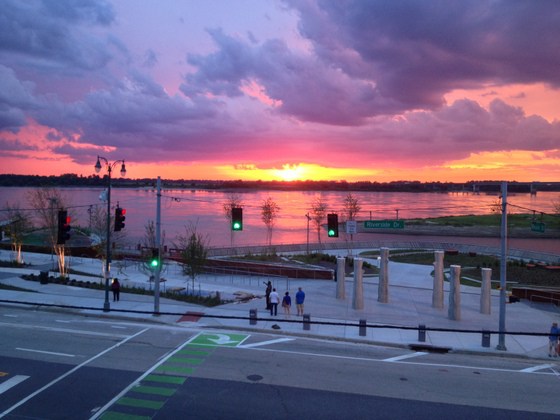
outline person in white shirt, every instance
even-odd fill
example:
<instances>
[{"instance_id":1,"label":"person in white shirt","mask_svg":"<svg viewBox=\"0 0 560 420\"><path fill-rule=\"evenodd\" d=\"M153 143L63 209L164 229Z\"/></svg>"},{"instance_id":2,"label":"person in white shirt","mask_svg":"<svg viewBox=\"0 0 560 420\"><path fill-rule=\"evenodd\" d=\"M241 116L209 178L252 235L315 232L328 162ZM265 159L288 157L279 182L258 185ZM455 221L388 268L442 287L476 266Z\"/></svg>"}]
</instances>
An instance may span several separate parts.
<instances>
[{"instance_id":1,"label":"person in white shirt","mask_svg":"<svg viewBox=\"0 0 560 420\"><path fill-rule=\"evenodd\" d=\"M277 293L275 288L273 288L273 290L270 295L270 315L277 315L277 309L280 299L278 293Z\"/></svg>"}]
</instances>

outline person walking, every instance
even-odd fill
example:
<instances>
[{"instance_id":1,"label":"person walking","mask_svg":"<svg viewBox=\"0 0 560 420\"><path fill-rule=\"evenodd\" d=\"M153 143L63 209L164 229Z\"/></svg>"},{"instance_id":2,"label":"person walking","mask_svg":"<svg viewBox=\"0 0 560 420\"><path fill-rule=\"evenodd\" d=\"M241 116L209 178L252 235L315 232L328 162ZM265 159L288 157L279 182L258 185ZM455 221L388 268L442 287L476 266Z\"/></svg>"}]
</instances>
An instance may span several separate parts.
<instances>
[{"instance_id":1,"label":"person walking","mask_svg":"<svg viewBox=\"0 0 560 420\"><path fill-rule=\"evenodd\" d=\"M304 307L305 293L303 292L301 287L298 287L298 293L297 291L295 296L297 313L298 316L303 316L304 314Z\"/></svg>"},{"instance_id":2,"label":"person walking","mask_svg":"<svg viewBox=\"0 0 560 420\"><path fill-rule=\"evenodd\" d=\"M272 315L276 316L277 314L277 307L279 303L280 299L278 293L277 293L275 288L273 288L271 293L270 294L270 313L271 317Z\"/></svg>"},{"instance_id":3,"label":"person walking","mask_svg":"<svg viewBox=\"0 0 560 420\"><path fill-rule=\"evenodd\" d=\"M549 357L558 357L558 348L557 350L559 336L558 335L560 332L557 322L553 322L551 328L550 327L549 344Z\"/></svg>"},{"instance_id":4,"label":"person walking","mask_svg":"<svg viewBox=\"0 0 560 420\"><path fill-rule=\"evenodd\" d=\"M288 317L290 316L291 304L291 298L288 291L286 291L282 301L282 306L284 310L284 314Z\"/></svg>"},{"instance_id":5,"label":"person walking","mask_svg":"<svg viewBox=\"0 0 560 420\"><path fill-rule=\"evenodd\" d=\"M113 301L119 301L120 297L120 284L117 278L114 278L112 282L111 287L113 294Z\"/></svg>"},{"instance_id":6,"label":"person walking","mask_svg":"<svg viewBox=\"0 0 560 420\"><path fill-rule=\"evenodd\" d=\"M266 283L262 282L266 285L265 295L266 299L266 309L269 310L270 310L270 295L272 291L272 285L271 281L269 281Z\"/></svg>"}]
</instances>

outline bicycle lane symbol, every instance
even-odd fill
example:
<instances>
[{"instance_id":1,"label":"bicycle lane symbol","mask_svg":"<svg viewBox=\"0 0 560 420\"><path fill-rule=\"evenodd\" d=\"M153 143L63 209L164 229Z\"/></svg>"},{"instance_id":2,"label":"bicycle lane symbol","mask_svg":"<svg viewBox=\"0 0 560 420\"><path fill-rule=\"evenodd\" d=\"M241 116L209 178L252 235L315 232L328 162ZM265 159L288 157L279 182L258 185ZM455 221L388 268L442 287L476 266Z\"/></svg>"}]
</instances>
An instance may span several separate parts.
<instances>
[{"instance_id":1,"label":"bicycle lane symbol","mask_svg":"<svg viewBox=\"0 0 560 420\"><path fill-rule=\"evenodd\" d=\"M250 335L244 334L234 334L212 333L203 333L198 335L195 339L191 341L190 345L209 346L217 346L236 347L242 344Z\"/></svg>"}]
</instances>

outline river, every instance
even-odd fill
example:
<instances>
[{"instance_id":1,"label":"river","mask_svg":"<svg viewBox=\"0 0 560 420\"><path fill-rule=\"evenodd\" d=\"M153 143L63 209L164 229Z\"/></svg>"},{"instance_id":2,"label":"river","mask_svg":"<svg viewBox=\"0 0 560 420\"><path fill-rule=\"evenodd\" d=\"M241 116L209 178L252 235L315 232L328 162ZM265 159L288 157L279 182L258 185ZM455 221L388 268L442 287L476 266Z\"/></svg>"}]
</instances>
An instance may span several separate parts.
<instances>
[{"instance_id":1,"label":"river","mask_svg":"<svg viewBox=\"0 0 560 420\"><path fill-rule=\"evenodd\" d=\"M267 236L266 227L261 219L261 205L269 196L279 205L280 210L272 235L272 244L305 243L307 239L307 215L314 200L321 196L328 205L328 212L342 214L347 191L234 191L243 203L244 231L234 233L233 244L238 245L265 245ZM357 192L353 192L361 207L357 220L405 219L474 214L489 214L500 198L496 195L453 193ZM171 246L177 234L184 234L186 225L196 223L198 232L207 237L210 246L229 246L232 240L230 227L224 215L223 207L232 191L184 190L163 190L161 201L161 227L166 235L166 243ZM147 221L156 219L156 191L151 189L112 188L112 207L118 202L127 211L125 233L128 244L139 243L144 236ZM89 226L89 210L96 206L107 206L99 199L103 189L89 188L60 188L73 215L72 225ZM554 204L560 202L560 192L538 192L537 195L523 194L508 194L509 211L515 213L531 213L527 209L554 214ZM27 197L34 188L0 187L2 209L8 204L32 211ZM310 223L310 241L317 241L317 233ZM1 212L0 220L5 219L5 212ZM322 240L328 240L323 231Z\"/></svg>"}]
</instances>

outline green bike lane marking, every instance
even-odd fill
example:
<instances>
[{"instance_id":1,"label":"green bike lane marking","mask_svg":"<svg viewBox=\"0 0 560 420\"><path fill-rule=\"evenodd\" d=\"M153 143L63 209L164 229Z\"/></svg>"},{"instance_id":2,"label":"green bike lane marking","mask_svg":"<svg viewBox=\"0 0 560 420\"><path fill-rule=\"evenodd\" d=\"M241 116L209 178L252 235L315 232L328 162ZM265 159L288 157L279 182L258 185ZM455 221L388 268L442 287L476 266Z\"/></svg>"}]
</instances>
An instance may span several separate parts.
<instances>
[{"instance_id":1,"label":"green bike lane marking","mask_svg":"<svg viewBox=\"0 0 560 420\"><path fill-rule=\"evenodd\" d=\"M223 334L201 333L192 338L168 356L120 394L114 401L106 407L111 410L103 412L99 418L103 420L116 420L123 419L140 420L152 418L165 404L194 372L197 367L204 363L207 357L211 355L217 347L236 347L245 341L250 336L246 334Z\"/></svg>"}]
</instances>

